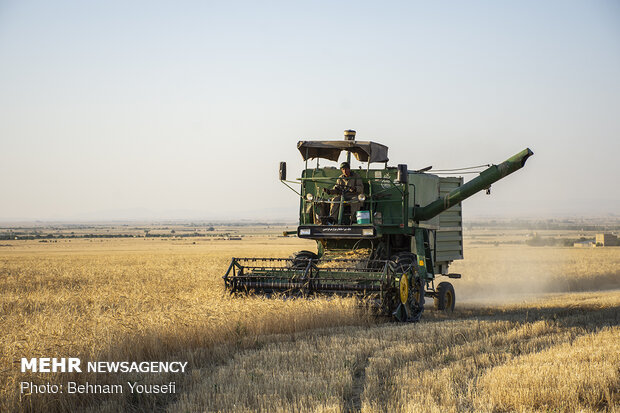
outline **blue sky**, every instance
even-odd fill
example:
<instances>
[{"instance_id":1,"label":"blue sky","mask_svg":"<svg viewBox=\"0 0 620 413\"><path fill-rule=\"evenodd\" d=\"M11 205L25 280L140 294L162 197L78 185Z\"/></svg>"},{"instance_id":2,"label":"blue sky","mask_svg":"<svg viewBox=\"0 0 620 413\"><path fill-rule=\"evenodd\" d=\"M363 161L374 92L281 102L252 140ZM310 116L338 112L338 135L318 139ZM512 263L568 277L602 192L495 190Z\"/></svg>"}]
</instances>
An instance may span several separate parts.
<instances>
[{"instance_id":1,"label":"blue sky","mask_svg":"<svg viewBox=\"0 0 620 413\"><path fill-rule=\"evenodd\" d=\"M494 185L492 197L477 195L464 206L466 216L543 216L617 213L620 209L620 161L620 3L616 1L324 2L232 2L0 1L0 191L0 220L31 219L197 218L244 218L295 219L297 198L277 181L278 161L287 160L290 176L298 174L302 164L295 145L298 140L340 138L344 129L357 129L359 139L379 141L389 146L392 164L406 163L413 169L424 167L448 168L499 162L529 145L535 153L524 170Z\"/></svg>"}]
</instances>

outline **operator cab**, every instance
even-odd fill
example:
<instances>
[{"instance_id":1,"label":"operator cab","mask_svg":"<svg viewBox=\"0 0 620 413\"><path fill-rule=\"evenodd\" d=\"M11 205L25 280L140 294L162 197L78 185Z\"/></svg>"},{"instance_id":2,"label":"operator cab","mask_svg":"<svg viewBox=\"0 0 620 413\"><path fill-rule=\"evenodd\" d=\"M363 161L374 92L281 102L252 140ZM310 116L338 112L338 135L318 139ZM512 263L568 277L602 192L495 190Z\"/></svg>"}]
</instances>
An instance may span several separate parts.
<instances>
[{"instance_id":1,"label":"operator cab","mask_svg":"<svg viewBox=\"0 0 620 413\"><path fill-rule=\"evenodd\" d=\"M297 146L306 164L301 178L300 225L345 225L372 224L376 209L376 203L373 197L380 189L373 181L390 179L384 172L387 168L388 154L387 146L374 142L355 140L355 131L348 129L345 133L345 140L331 141L300 141ZM321 167L320 159L338 162L343 150L346 154L346 161L341 164L341 168L330 166ZM351 169L351 153L358 161L366 163L366 168ZM380 170L370 169L371 163L386 163ZM316 165L313 169L308 164L309 159L316 159ZM348 168L350 172L350 177L346 176Z\"/></svg>"}]
</instances>

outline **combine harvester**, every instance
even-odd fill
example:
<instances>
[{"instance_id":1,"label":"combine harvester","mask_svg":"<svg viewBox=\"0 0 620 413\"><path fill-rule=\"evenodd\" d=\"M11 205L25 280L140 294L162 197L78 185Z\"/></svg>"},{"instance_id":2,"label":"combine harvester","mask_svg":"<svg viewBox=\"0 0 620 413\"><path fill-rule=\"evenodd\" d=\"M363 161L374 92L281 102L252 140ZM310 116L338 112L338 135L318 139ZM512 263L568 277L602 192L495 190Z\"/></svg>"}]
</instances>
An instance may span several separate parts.
<instances>
[{"instance_id":1,"label":"combine harvester","mask_svg":"<svg viewBox=\"0 0 620 413\"><path fill-rule=\"evenodd\" d=\"M353 295L366 298L376 305L381 312L401 321L418 321L423 311L425 297L433 297L438 310L454 310L455 294L452 284L444 281L435 286L437 277L460 278L460 274L448 273L451 261L463 258L461 201L485 189L488 194L493 183L522 168L533 153L529 147L498 165L490 165L475 178L463 184L463 177L442 177L428 172L432 167L412 171L402 164L395 167L388 166L388 148L380 143L355 140L355 131L346 130L344 140L328 141L300 141L297 146L306 164L301 177L295 181L286 181L286 162L280 163L279 179L300 197L299 224L296 233L299 238L316 240L317 252L299 251L289 258L233 258L223 280L230 293L249 293L292 296L331 295ZM366 167L354 170L351 178L340 178L341 170L332 166L320 166L320 160L325 159L337 162L343 150L350 166L351 154ZM357 188L346 183L357 178ZM309 159L316 159L315 168L308 165ZM300 184L299 192L289 184ZM372 169L371 164L384 164Z\"/></svg>"}]
</instances>

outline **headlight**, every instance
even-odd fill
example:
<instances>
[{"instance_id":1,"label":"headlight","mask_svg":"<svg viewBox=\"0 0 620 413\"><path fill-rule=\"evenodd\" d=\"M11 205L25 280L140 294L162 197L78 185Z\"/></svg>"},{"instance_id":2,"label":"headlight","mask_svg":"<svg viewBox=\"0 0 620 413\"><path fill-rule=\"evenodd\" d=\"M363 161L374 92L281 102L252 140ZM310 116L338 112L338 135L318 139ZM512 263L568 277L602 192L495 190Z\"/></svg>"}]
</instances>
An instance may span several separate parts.
<instances>
[{"instance_id":1,"label":"headlight","mask_svg":"<svg viewBox=\"0 0 620 413\"><path fill-rule=\"evenodd\" d=\"M360 194L358 197L358 199L360 202L364 202L366 200L366 196L364 194Z\"/></svg>"},{"instance_id":2,"label":"headlight","mask_svg":"<svg viewBox=\"0 0 620 413\"><path fill-rule=\"evenodd\" d=\"M309 235L311 234L311 230L308 228L303 228L299 230L299 235Z\"/></svg>"},{"instance_id":3,"label":"headlight","mask_svg":"<svg viewBox=\"0 0 620 413\"><path fill-rule=\"evenodd\" d=\"M311 193L307 193L306 197L307 201L313 201L313 194Z\"/></svg>"},{"instance_id":4,"label":"headlight","mask_svg":"<svg viewBox=\"0 0 620 413\"><path fill-rule=\"evenodd\" d=\"M380 212L375 212L373 218L373 223L378 225L382 225L383 224L382 219L382 213Z\"/></svg>"}]
</instances>

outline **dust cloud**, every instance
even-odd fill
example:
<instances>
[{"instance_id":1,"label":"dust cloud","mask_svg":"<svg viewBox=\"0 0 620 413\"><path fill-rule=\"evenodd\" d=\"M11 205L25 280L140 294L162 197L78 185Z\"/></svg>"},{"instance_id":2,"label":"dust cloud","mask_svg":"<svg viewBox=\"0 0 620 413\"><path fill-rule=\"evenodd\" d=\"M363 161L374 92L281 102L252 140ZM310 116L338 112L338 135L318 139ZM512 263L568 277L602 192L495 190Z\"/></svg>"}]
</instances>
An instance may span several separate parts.
<instances>
[{"instance_id":1,"label":"dust cloud","mask_svg":"<svg viewBox=\"0 0 620 413\"><path fill-rule=\"evenodd\" d=\"M447 281L452 282L456 290L457 302L464 303L511 303L535 298L550 293L558 293L620 289L620 248L590 248L586 249L566 247L533 247L522 245L487 245L483 246L465 245L465 259L453 263L449 271L462 274L462 278L450 280L441 276L436 282Z\"/></svg>"}]
</instances>

